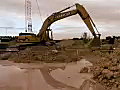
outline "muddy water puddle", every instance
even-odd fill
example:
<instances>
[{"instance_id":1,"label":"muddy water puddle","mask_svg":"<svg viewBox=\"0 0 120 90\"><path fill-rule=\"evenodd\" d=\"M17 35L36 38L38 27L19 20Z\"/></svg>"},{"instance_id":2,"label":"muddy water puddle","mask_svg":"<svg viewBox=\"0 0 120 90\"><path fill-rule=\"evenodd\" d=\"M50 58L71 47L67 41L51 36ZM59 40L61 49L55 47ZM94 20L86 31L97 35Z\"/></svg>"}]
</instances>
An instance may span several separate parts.
<instances>
[{"instance_id":1,"label":"muddy water puddle","mask_svg":"<svg viewBox=\"0 0 120 90\"><path fill-rule=\"evenodd\" d=\"M7 66L7 62L5 63L2 62L0 66L0 90L98 90L96 89L90 89L90 87L88 84L90 79L92 76L92 74L88 73L80 73L80 70L84 67L88 67L92 66L92 63L89 62L84 59L82 60L74 63L64 64L29 64L12 64L12 62L10 66L10 62ZM84 82L86 82L86 84L88 86L83 85ZM86 80L87 80L88 80L87 83Z\"/></svg>"}]
</instances>

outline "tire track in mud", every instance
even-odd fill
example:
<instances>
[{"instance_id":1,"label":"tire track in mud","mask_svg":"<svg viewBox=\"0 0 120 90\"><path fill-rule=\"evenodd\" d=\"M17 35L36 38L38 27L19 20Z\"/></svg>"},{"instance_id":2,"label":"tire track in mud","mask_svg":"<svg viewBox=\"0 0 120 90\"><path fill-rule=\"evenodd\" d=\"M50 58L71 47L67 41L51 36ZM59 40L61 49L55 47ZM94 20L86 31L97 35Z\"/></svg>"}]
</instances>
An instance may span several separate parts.
<instances>
[{"instance_id":1,"label":"tire track in mud","mask_svg":"<svg viewBox=\"0 0 120 90\"><path fill-rule=\"evenodd\" d=\"M94 81L95 80L90 79L86 79L79 88L76 88L65 84L61 82L56 80L50 75L50 72L53 68L53 70L56 68L52 67L46 67L48 66L41 68L40 69L41 74L42 73L44 80L45 78L46 83L47 83L51 86L57 89L61 89L60 90L63 88L68 88L64 90L106 90L102 87L104 86L102 86Z\"/></svg>"},{"instance_id":2,"label":"tire track in mud","mask_svg":"<svg viewBox=\"0 0 120 90\"><path fill-rule=\"evenodd\" d=\"M42 67L44 68L40 68L40 72L41 72L46 82L47 83L51 86L57 89L64 88L68 88L70 90L80 90L80 89L67 85L56 80L50 75L49 67Z\"/></svg>"}]
</instances>

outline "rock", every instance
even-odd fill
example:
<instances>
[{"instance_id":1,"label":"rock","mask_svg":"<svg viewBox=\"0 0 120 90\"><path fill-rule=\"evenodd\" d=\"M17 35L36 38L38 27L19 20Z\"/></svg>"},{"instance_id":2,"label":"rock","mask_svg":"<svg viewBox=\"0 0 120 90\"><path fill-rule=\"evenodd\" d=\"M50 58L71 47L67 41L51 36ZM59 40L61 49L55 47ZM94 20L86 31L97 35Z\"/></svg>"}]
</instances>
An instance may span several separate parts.
<instances>
[{"instance_id":1,"label":"rock","mask_svg":"<svg viewBox=\"0 0 120 90\"><path fill-rule=\"evenodd\" d=\"M117 78L115 77L120 77L120 72L114 72L114 77Z\"/></svg>"},{"instance_id":2,"label":"rock","mask_svg":"<svg viewBox=\"0 0 120 90\"><path fill-rule=\"evenodd\" d=\"M53 55L58 54L58 50L52 50L52 53Z\"/></svg>"},{"instance_id":3,"label":"rock","mask_svg":"<svg viewBox=\"0 0 120 90\"><path fill-rule=\"evenodd\" d=\"M116 66L112 66L111 68L110 66L110 70L114 71L118 71L120 69Z\"/></svg>"},{"instance_id":4,"label":"rock","mask_svg":"<svg viewBox=\"0 0 120 90\"><path fill-rule=\"evenodd\" d=\"M85 67L81 69L80 73L88 73L89 71L88 67Z\"/></svg>"},{"instance_id":5,"label":"rock","mask_svg":"<svg viewBox=\"0 0 120 90\"><path fill-rule=\"evenodd\" d=\"M115 82L115 79L112 79L112 82Z\"/></svg>"},{"instance_id":6,"label":"rock","mask_svg":"<svg viewBox=\"0 0 120 90\"><path fill-rule=\"evenodd\" d=\"M107 74L111 72L109 71L111 70L105 69L101 72L104 74Z\"/></svg>"},{"instance_id":7,"label":"rock","mask_svg":"<svg viewBox=\"0 0 120 90\"><path fill-rule=\"evenodd\" d=\"M114 73L111 71L109 72L105 75L109 80L111 77L114 77Z\"/></svg>"},{"instance_id":8,"label":"rock","mask_svg":"<svg viewBox=\"0 0 120 90\"><path fill-rule=\"evenodd\" d=\"M120 68L120 63L118 66L119 70Z\"/></svg>"},{"instance_id":9,"label":"rock","mask_svg":"<svg viewBox=\"0 0 120 90\"><path fill-rule=\"evenodd\" d=\"M109 90L111 90L111 88L120 88L119 84L120 86L120 58L116 58L120 55L115 54L111 54L107 56L107 53L105 57L105 54L102 59L101 57L101 61L100 59L98 62L94 64L92 71L94 76L93 79L100 83L104 86Z\"/></svg>"},{"instance_id":10,"label":"rock","mask_svg":"<svg viewBox=\"0 0 120 90\"><path fill-rule=\"evenodd\" d=\"M120 90L120 85L118 87Z\"/></svg>"}]
</instances>

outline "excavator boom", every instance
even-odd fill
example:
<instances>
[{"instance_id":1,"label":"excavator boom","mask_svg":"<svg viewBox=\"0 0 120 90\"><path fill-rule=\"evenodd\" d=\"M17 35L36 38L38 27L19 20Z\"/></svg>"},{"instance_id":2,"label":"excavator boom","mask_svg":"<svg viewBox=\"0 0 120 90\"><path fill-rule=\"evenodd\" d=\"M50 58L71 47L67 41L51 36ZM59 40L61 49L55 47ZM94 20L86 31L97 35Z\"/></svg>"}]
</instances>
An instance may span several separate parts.
<instances>
[{"instance_id":1,"label":"excavator boom","mask_svg":"<svg viewBox=\"0 0 120 90\"><path fill-rule=\"evenodd\" d=\"M67 17L73 16L74 15L79 14L82 19L90 31L94 37L95 38L97 38L97 35L98 35L99 35L100 38L100 35L94 23L90 16L87 12L85 8L81 5L77 3L76 4L70 7L64 9L58 12L54 13L45 20L43 24L41 29L40 30L38 34L38 37L42 40L47 40L48 38L47 34L46 33L48 29L49 26L50 28L50 25L56 21L63 19ZM76 6L76 9L68 11L65 11L71 8L71 7L75 6ZM94 29L95 28L98 34L97 33L96 35L96 33Z\"/></svg>"}]
</instances>

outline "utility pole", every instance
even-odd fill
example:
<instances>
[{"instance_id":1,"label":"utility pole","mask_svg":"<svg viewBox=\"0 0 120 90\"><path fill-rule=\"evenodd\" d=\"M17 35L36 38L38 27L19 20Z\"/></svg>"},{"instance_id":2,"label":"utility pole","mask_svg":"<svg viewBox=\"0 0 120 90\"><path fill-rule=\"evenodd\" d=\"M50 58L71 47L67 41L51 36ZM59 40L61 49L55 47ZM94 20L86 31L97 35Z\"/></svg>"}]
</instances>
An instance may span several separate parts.
<instances>
[{"instance_id":1,"label":"utility pole","mask_svg":"<svg viewBox=\"0 0 120 90\"><path fill-rule=\"evenodd\" d=\"M25 32L32 32L32 5L31 0L25 0Z\"/></svg>"}]
</instances>

